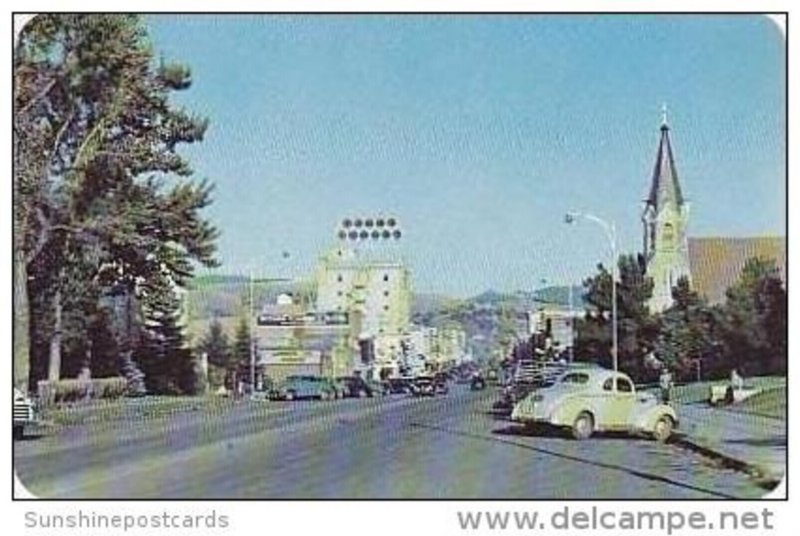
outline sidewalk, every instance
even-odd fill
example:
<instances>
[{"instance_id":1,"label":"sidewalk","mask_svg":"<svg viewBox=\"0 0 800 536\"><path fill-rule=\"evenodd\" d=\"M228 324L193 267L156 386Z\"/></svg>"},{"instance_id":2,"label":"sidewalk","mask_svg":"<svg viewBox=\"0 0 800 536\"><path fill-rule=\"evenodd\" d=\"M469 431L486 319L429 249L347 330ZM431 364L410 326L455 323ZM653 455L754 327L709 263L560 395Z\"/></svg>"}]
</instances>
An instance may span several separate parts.
<instances>
[{"instance_id":1,"label":"sidewalk","mask_svg":"<svg viewBox=\"0 0 800 536\"><path fill-rule=\"evenodd\" d=\"M677 404L676 409L680 420L679 431L684 435L683 442L693 447L711 451L735 463L768 479L779 480L786 472L787 440L787 424L784 419L740 412L734 407L712 407L702 403Z\"/></svg>"}]
</instances>

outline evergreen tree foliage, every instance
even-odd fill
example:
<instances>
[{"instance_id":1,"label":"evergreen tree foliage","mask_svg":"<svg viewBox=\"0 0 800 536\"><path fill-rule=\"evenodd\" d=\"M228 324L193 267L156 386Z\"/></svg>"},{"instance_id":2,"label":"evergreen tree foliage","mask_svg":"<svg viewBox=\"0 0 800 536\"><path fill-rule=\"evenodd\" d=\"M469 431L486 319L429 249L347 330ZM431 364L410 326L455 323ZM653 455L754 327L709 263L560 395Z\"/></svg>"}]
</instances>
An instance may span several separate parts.
<instances>
[{"instance_id":1,"label":"evergreen tree foliage","mask_svg":"<svg viewBox=\"0 0 800 536\"><path fill-rule=\"evenodd\" d=\"M715 378L724 377L729 371L722 352L721 337L722 336L718 310L711 308L690 286L689 280L685 277L681 277L672 291L673 305L661 314L659 320L659 333L655 343L654 352L657 358L674 373L677 380L694 380L698 373L705 378Z\"/></svg>"},{"instance_id":2,"label":"evergreen tree foliage","mask_svg":"<svg viewBox=\"0 0 800 536\"><path fill-rule=\"evenodd\" d=\"M647 306L647 302L652 295L653 286L652 280L645 275L643 260L632 255L620 255L618 263L617 302L619 368L638 380L647 377L648 373L644 365L644 357L651 350L658 331L657 325ZM576 333L575 356L577 360L595 362L610 368L612 364L611 354L612 338L612 277L610 272L604 265L598 264L598 273L584 281L584 300L589 306L584 317L576 323Z\"/></svg>"},{"instance_id":3,"label":"evergreen tree foliage","mask_svg":"<svg viewBox=\"0 0 800 536\"><path fill-rule=\"evenodd\" d=\"M238 325L235 333L232 351L232 358L230 366L228 370L233 381L242 381L246 383L250 381L249 375L250 373L251 348L252 343L250 326L246 317L242 317Z\"/></svg>"},{"instance_id":4,"label":"evergreen tree foliage","mask_svg":"<svg viewBox=\"0 0 800 536\"><path fill-rule=\"evenodd\" d=\"M787 369L787 295L774 261L752 258L747 261L737 282L726 291L726 302L722 310L725 354L730 365L746 375L765 374L785 374Z\"/></svg>"},{"instance_id":5,"label":"evergreen tree foliage","mask_svg":"<svg viewBox=\"0 0 800 536\"><path fill-rule=\"evenodd\" d=\"M144 340L152 358L169 355L184 363L179 331L171 322L165 295L184 285L193 273L194 262L213 266L217 230L199 214L210 202L211 185L189 180L193 170L177 150L180 144L201 141L208 122L170 104L171 93L189 88L192 78L187 67L155 61L141 18L134 15L53 14L37 16L23 29L14 55L15 263L15 273L26 280L27 317L31 342L30 384L44 378L55 379L76 366L63 360L85 360L89 354L94 368L100 360L115 362L138 391L142 373L133 356L143 354L135 345ZM107 317L116 338L115 355L100 355L97 348L65 348L65 340L89 340L89 327L98 319ZM113 315L98 314L104 299ZM123 330L116 315L122 314L130 321ZM70 322L90 310L85 321ZM175 378L175 384L186 383L187 377Z\"/></svg>"},{"instance_id":6,"label":"evergreen tree foliage","mask_svg":"<svg viewBox=\"0 0 800 536\"><path fill-rule=\"evenodd\" d=\"M210 325L208 331L198 346L198 351L205 353L207 357L209 372L209 382L213 387L228 384L227 378L228 372L232 367L232 359L233 355L230 343L226 334L223 329L222 325L217 318L214 318ZM221 373L222 378L218 378Z\"/></svg>"}]
</instances>

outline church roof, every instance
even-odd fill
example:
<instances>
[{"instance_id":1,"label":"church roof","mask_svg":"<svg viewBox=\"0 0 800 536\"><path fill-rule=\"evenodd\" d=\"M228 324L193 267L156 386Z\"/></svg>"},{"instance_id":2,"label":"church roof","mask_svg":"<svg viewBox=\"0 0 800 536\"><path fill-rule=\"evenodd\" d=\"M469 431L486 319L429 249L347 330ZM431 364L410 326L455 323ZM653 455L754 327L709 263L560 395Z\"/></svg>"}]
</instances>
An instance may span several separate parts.
<instances>
[{"instance_id":1,"label":"church roof","mask_svg":"<svg viewBox=\"0 0 800 536\"><path fill-rule=\"evenodd\" d=\"M673 201L676 208L682 206L684 201L679 182L669 135L669 127L665 121L661 127L661 136L656 160L652 177L650 192L646 202L657 210L668 201Z\"/></svg>"},{"instance_id":2,"label":"church roof","mask_svg":"<svg viewBox=\"0 0 800 536\"><path fill-rule=\"evenodd\" d=\"M754 257L775 260L782 281L786 282L786 237L776 236L744 238L716 237L688 238L690 268L693 288L713 304L725 302L725 291L737 281L747 260Z\"/></svg>"}]
</instances>

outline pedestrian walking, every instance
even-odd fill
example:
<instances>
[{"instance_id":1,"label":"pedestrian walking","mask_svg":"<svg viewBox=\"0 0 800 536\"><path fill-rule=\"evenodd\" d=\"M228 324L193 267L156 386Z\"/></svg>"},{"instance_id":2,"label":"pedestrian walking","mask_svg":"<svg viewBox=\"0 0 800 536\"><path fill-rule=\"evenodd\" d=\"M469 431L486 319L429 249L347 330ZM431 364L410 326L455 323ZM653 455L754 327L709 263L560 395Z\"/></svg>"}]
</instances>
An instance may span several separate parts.
<instances>
[{"instance_id":1,"label":"pedestrian walking","mask_svg":"<svg viewBox=\"0 0 800 536\"><path fill-rule=\"evenodd\" d=\"M671 373L667 367L663 367L659 380L659 386L660 384L662 403L668 404L671 402L672 396L673 379Z\"/></svg>"}]
</instances>

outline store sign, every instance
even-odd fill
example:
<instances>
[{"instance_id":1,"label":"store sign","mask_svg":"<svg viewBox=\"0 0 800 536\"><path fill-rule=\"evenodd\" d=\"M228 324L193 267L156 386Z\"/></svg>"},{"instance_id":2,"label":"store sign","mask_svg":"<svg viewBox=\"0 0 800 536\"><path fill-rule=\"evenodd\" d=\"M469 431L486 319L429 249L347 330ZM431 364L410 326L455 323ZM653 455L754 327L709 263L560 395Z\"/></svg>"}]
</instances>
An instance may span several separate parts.
<instances>
[{"instance_id":1,"label":"store sign","mask_svg":"<svg viewBox=\"0 0 800 536\"><path fill-rule=\"evenodd\" d=\"M259 363L263 365L320 365L322 361L322 353L318 351L296 351L288 350L284 351L278 350L269 350L260 353Z\"/></svg>"}]
</instances>

